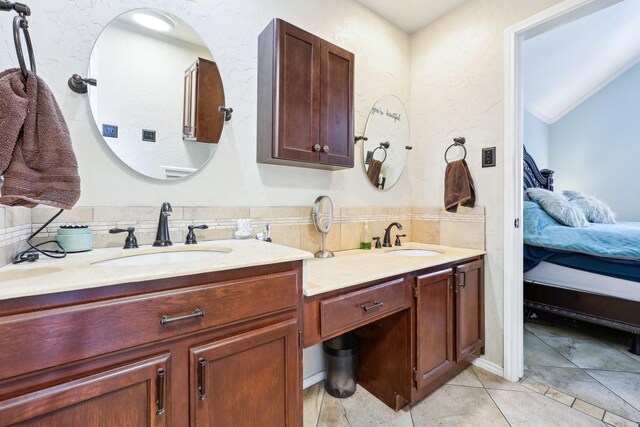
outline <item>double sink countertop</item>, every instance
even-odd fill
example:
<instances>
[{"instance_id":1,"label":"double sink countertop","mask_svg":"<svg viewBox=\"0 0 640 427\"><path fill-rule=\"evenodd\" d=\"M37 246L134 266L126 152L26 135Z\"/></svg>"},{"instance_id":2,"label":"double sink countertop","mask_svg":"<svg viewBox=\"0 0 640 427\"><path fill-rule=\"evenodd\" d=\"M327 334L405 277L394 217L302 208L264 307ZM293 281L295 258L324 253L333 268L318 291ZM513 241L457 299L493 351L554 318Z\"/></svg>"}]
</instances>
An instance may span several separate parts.
<instances>
[{"instance_id":1,"label":"double sink countertop","mask_svg":"<svg viewBox=\"0 0 640 427\"><path fill-rule=\"evenodd\" d=\"M82 253L70 254L65 258L56 260L44 257L34 263L25 263L0 267L0 300L71 291L113 285L189 275L300 260L304 260L303 279L304 295L310 296L371 281L460 260L484 254L482 250L466 249L418 243L407 243L400 247L366 250L351 250L335 252L335 258L315 259L311 253L285 246L250 239L246 240L225 240L204 242L191 246L179 245L163 248L143 247L136 249L106 248ZM171 263L120 265L98 264L104 261L142 255L177 251L220 251L220 255L210 259L198 259ZM385 252L394 249L426 249L444 252L434 256L405 257Z\"/></svg>"}]
</instances>

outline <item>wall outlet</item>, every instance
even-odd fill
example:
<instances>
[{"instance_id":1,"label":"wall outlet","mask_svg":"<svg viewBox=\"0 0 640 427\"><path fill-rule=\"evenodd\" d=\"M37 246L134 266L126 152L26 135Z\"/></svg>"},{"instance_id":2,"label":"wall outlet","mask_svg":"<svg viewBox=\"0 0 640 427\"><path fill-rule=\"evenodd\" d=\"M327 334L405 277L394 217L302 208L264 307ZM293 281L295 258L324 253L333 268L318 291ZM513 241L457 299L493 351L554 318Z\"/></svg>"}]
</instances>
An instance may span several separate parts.
<instances>
[{"instance_id":1,"label":"wall outlet","mask_svg":"<svg viewBox=\"0 0 640 427\"><path fill-rule=\"evenodd\" d=\"M156 132L155 130L151 130L143 129L142 132L142 141L155 142L156 140Z\"/></svg>"},{"instance_id":2,"label":"wall outlet","mask_svg":"<svg viewBox=\"0 0 640 427\"><path fill-rule=\"evenodd\" d=\"M114 125L104 124L102 126L102 134L104 137L117 138L118 138L118 126Z\"/></svg>"},{"instance_id":3,"label":"wall outlet","mask_svg":"<svg viewBox=\"0 0 640 427\"><path fill-rule=\"evenodd\" d=\"M373 151L367 151L365 162L366 165L370 164L373 159Z\"/></svg>"},{"instance_id":4,"label":"wall outlet","mask_svg":"<svg viewBox=\"0 0 640 427\"><path fill-rule=\"evenodd\" d=\"M490 147L488 148L483 148L482 151L482 167L495 167L496 165L496 147Z\"/></svg>"}]
</instances>

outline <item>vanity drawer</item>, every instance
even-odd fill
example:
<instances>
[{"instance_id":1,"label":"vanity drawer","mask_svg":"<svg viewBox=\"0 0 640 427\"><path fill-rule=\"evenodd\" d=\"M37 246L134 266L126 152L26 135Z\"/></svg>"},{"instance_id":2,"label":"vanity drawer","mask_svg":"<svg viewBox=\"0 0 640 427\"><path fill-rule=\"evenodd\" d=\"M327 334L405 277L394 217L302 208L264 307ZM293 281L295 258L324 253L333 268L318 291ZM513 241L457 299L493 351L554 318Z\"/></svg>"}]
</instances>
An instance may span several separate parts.
<instances>
[{"instance_id":1,"label":"vanity drawer","mask_svg":"<svg viewBox=\"0 0 640 427\"><path fill-rule=\"evenodd\" d=\"M403 277L361 290L337 296L320 302L321 333L323 338L369 321L370 319L395 310L409 303L406 299L405 282Z\"/></svg>"},{"instance_id":2,"label":"vanity drawer","mask_svg":"<svg viewBox=\"0 0 640 427\"><path fill-rule=\"evenodd\" d=\"M130 297L14 315L0 318L0 379L14 376L58 365L214 327L220 327L257 318L272 313L293 310L297 307L299 291L299 276L296 270L245 279L208 284ZM203 315L197 315L197 309L202 311Z\"/></svg>"}]
</instances>

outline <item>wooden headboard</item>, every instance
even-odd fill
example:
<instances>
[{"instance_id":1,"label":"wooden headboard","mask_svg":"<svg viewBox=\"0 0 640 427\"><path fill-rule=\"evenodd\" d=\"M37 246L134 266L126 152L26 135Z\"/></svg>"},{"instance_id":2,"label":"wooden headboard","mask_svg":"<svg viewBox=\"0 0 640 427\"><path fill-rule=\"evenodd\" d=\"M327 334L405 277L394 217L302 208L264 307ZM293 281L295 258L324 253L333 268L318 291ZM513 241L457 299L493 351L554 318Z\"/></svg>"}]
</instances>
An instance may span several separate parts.
<instances>
[{"instance_id":1,"label":"wooden headboard","mask_svg":"<svg viewBox=\"0 0 640 427\"><path fill-rule=\"evenodd\" d=\"M533 159L524 146L523 147L523 188L526 199L526 190L531 187L547 189L548 190L553 191L553 177L554 171L547 169L540 170Z\"/></svg>"}]
</instances>

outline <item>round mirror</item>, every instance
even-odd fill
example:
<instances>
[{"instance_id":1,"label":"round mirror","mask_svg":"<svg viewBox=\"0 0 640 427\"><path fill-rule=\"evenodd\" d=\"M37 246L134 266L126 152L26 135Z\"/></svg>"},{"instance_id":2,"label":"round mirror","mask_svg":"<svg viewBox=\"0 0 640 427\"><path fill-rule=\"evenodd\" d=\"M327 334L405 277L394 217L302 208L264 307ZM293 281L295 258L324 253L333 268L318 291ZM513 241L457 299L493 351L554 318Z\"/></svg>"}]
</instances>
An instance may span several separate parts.
<instances>
[{"instance_id":1,"label":"round mirror","mask_svg":"<svg viewBox=\"0 0 640 427\"><path fill-rule=\"evenodd\" d=\"M141 174L158 179L174 179L187 176L202 167L215 153L224 122L224 113L218 109L224 105L224 94L219 72L212 55L198 34L182 20L168 13L152 9L135 9L118 16L105 27L95 44L90 59L88 76L97 80L97 86L89 86L88 94L93 118L106 144L128 166Z\"/></svg>"},{"instance_id":2,"label":"round mirror","mask_svg":"<svg viewBox=\"0 0 640 427\"><path fill-rule=\"evenodd\" d=\"M407 113L402 103L397 97L390 95L385 95L377 101L371 110L366 123L363 151L364 168L368 179L372 185L381 190L386 190L392 187L397 181L405 168L408 152L411 148L409 137L409 123Z\"/></svg>"},{"instance_id":3,"label":"round mirror","mask_svg":"<svg viewBox=\"0 0 640 427\"><path fill-rule=\"evenodd\" d=\"M331 199L327 196L319 196L315 201L312 212L314 224L317 230L322 236L322 243L321 250L315 253L315 257L320 258L329 258L335 256L332 252L326 250L326 236L330 231L333 221L333 205Z\"/></svg>"}]
</instances>

